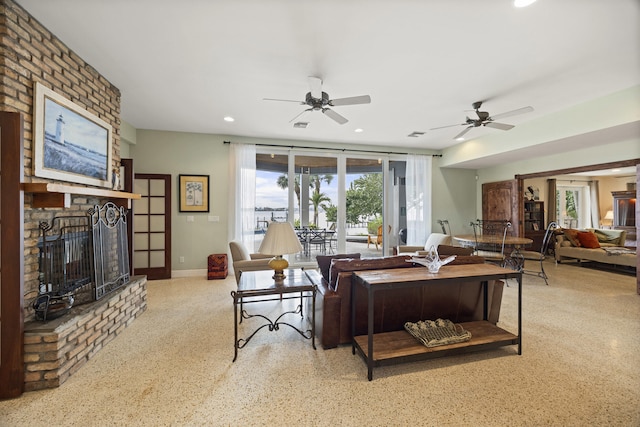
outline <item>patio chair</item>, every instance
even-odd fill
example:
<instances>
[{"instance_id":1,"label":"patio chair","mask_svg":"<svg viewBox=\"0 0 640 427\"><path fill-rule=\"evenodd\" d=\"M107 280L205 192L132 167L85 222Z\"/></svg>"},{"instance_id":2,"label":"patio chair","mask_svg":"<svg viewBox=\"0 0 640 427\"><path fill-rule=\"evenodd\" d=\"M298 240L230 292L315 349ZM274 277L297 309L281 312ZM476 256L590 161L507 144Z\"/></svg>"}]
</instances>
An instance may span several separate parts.
<instances>
[{"instance_id":1,"label":"patio chair","mask_svg":"<svg viewBox=\"0 0 640 427\"><path fill-rule=\"evenodd\" d=\"M326 252L326 229L310 229L309 231L310 235L309 240L309 245L313 245L317 249L323 254L327 253Z\"/></svg>"},{"instance_id":2,"label":"patio chair","mask_svg":"<svg viewBox=\"0 0 640 427\"><path fill-rule=\"evenodd\" d=\"M332 223L326 233L326 239L327 247L328 249L330 254L334 254L334 250L337 251L337 243L338 237L337 239L336 223Z\"/></svg>"},{"instance_id":3,"label":"patio chair","mask_svg":"<svg viewBox=\"0 0 640 427\"><path fill-rule=\"evenodd\" d=\"M382 231L383 229L382 225L380 225L377 230L377 235L368 235L367 247L368 249L371 242L375 244L376 249L379 249L379 245L382 245L383 241Z\"/></svg>"}]
</instances>

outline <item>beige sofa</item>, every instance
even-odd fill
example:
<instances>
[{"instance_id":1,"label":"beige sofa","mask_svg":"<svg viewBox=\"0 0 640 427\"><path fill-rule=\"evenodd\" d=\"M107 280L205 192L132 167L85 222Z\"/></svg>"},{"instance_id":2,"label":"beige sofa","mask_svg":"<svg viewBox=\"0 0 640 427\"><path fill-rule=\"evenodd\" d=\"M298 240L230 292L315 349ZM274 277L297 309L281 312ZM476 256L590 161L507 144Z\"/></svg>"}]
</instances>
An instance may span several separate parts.
<instances>
[{"instance_id":1,"label":"beige sofa","mask_svg":"<svg viewBox=\"0 0 640 427\"><path fill-rule=\"evenodd\" d=\"M555 255L556 261L560 262L570 260L579 261L593 261L605 264L618 265L630 267L636 267L637 261L637 255L634 249L627 249L623 247L626 239L626 231L622 230L587 229L583 231L592 231L598 239L599 248L587 248L574 245L564 232L556 235Z\"/></svg>"}]
</instances>

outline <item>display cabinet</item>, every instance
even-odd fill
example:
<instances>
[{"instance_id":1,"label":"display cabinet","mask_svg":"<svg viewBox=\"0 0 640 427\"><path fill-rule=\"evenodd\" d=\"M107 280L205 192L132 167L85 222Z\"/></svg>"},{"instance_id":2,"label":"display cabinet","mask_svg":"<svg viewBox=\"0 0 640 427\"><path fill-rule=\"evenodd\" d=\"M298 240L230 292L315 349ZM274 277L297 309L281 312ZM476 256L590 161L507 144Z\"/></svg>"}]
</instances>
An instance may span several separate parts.
<instances>
[{"instance_id":1,"label":"display cabinet","mask_svg":"<svg viewBox=\"0 0 640 427\"><path fill-rule=\"evenodd\" d=\"M532 231L543 231L545 227L544 218L544 202L542 201L528 200L524 202L524 229L525 233Z\"/></svg>"},{"instance_id":2,"label":"display cabinet","mask_svg":"<svg viewBox=\"0 0 640 427\"><path fill-rule=\"evenodd\" d=\"M627 230L627 240L635 240L636 234L636 191L612 191L613 201L613 229Z\"/></svg>"},{"instance_id":3,"label":"display cabinet","mask_svg":"<svg viewBox=\"0 0 640 427\"><path fill-rule=\"evenodd\" d=\"M544 201L529 200L525 200L524 205L524 236L533 240L532 245L526 249L534 251L540 251L545 232L544 211Z\"/></svg>"}]
</instances>

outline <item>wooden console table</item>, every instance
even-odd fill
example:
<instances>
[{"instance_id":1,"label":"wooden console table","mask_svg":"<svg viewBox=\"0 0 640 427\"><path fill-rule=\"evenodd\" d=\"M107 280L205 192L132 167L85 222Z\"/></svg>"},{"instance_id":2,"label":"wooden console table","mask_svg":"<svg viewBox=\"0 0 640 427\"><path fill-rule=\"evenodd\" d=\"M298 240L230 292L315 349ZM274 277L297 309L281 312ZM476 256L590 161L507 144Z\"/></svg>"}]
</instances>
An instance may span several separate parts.
<instances>
[{"instance_id":1,"label":"wooden console table","mask_svg":"<svg viewBox=\"0 0 640 427\"><path fill-rule=\"evenodd\" d=\"M522 283L522 273L490 264L468 264L442 267L438 273L429 273L426 268L405 268L354 272L354 286L363 286L367 291L368 335L355 336L356 293L352 287L352 354L358 352L367 363L369 381L372 380L373 367L402 362L414 361L460 353L510 345L518 345L518 354L522 354L521 331ZM374 334L374 299L376 291L426 286L444 283L475 282L482 281L484 288L484 320L461 323L462 327L472 333L471 341L428 348L420 343L405 330L379 333ZM488 305L488 281L515 278L518 282L517 334L513 334L487 321Z\"/></svg>"}]
</instances>

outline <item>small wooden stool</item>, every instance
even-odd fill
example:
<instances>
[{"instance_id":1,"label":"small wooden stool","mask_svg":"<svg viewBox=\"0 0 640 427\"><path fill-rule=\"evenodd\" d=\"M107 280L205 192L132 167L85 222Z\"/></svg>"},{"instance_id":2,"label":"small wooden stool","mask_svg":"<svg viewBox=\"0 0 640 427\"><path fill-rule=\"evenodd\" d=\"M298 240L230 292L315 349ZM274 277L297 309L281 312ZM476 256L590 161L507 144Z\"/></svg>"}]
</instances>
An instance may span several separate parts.
<instances>
[{"instance_id":1,"label":"small wooden stool","mask_svg":"<svg viewBox=\"0 0 640 427\"><path fill-rule=\"evenodd\" d=\"M227 254L212 254L208 256L208 280L215 279L222 279L226 278L228 273L228 269Z\"/></svg>"}]
</instances>

